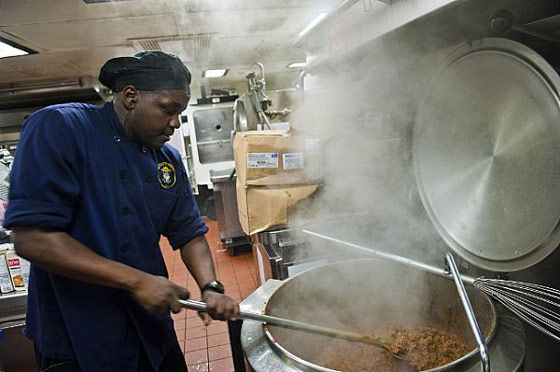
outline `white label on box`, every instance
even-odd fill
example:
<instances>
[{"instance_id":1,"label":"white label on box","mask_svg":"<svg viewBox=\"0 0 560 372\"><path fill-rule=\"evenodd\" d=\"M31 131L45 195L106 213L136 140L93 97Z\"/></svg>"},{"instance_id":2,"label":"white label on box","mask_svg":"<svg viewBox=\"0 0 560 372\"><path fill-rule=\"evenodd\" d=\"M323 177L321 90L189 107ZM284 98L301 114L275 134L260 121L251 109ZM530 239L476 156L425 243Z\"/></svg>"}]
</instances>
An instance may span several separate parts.
<instances>
[{"instance_id":1,"label":"white label on box","mask_svg":"<svg viewBox=\"0 0 560 372\"><path fill-rule=\"evenodd\" d=\"M304 160L303 153L286 153L288 154L283 154L283 168L286 169L303 169L304 167Z\"/></svg>"},{"instance_id":2,"label":"white label on box","mask_svg":"<svg viewBox=\"0 0 560 372\"><path fill-rule=\"evenodd\" d=\"M247 153L247 168L278 168L278 153Z\"/></svg>"},{"instance_id":3,"label":"white label on box","mask_svg":"<svg viewBox=\"0 0 560 372\"><path fill-rule=\"evenodd\" d=\"M17 291L21 291L25 290L25 283L21 266L21 260L19 256L18 256L11 250L7 252L6 256L8 267L11 277L13 287Z\"/></svg>"},{"instance_id":4,"label":"white label on box","mask_svg":"<svg viewBox=\"0 0 560 372\"><path fill-rule=\"evenodd\" d=\"M6 293L10 292L14 290L11 279L10 273L7 264L6 255L4 254L0 254L0 292L2 293Z\"/></svg>"}]
</instances>

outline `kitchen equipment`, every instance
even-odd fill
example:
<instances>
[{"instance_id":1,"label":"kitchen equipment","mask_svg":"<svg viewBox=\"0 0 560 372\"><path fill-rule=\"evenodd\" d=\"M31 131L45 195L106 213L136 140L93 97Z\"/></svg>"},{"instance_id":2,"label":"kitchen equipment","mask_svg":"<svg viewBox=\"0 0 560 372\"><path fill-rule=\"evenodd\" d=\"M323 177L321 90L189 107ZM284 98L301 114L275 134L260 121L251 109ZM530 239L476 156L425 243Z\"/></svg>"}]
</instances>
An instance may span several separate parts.
<instances>
[{"instance_id":1,"label":"kitchen equipment","mask_svg":"<svg viewBox=\"0 0 560 372\"><path fill-rule=\"evenodd\" d=\"M406 15L419 16L423 2L397 2L365 15L354 9L332 17L328 26L306 38L308 57L307 76L305 80L306 107L310 117L322 110L313 110L312 103L329 106L328 92L341 81L352 81L352 92L367 92L362 99L355 93L339 105L344 109L326 111L335 118L325 117L318 130L331 134L330 128L374 112L389 113L400 110L411 117L403 123L411 123L413 150L406 137L403 153L412 155L411 174L415 174L418 188L412 187L410 203L402 203L395 196L402 184L386 182L393 174L388 152L364 156L368 141L374 147L368 122L360 128L354 127L356 147L349 141L338 141L344 150L339 157L340 171L332 175L332 184L338 179L357 184L350 192L360 196L353 198L325 187L325 192L355 203L357 208L370 204L371 211L395 226L388 234L374 225L357 236L346 234L346 226L334 229L328 235L347 238L353 242L394 253L393 246L408 246L399 252L404 257L413 257L437 266L447 248L442 243L455 247L463 270L477 277L482 269L494 272L483 274L492 277L514 277L520 280L551 285L558 288L556 272L560 251L553 252L557 246L558 210L558 123L557 74L543 59L527 48L507 40L493 42L476 40L490 34L488 24L494 13L503 8L511 9L523 23L557 13L557 1L533 2L471 0L456 3L390 32L384 19L407 22ZM527 371L551 371L557 369L560 344L526 326L529 344ZM392 222L394 209L413 218L431 220L434 226L411 233L438 232L442 238L420 244L408 238L407 227ZM529 45L557 66L558 48L541 40L511 32L505 35ZM380 178L393 189L388 192L374 183ZM344 164L351 168L351 159L359 159L360 167L346 171ZM323 198L324 210L335 210L328 199ZM373 167L365 168L374 163L380 164L381 172ZM353 68L357 73L341 74ZM418 203L417 189L424 203ZM334 69L342 73L330 76Z\"/></svg>"},{"instance_id":2,"label":"kitchen equipment","mask_svg":"<svg viewBox=\"0 0 560 372\"><path fill-rule=\"evenodd\" d=\"M248 93L241 95L234 103L233 112L234 131L231 133L253 130L285 130L289 129L289 117L293 100L294 89L290 89L267 91L266 84L264 66L262 63L257 62L250 65L250 71L246 76L247 80L247 89ZM260 74L258 75L253 69L255 66L259 68ZM283 124L286 126L279 126Z\"/></svg>"},{"instance_id":3,"label":"kitchen equipment","mask_svg":"<svg viewBox=\"0 0 560 372\"><path fill-rule=\"evenodd\" d=\"M319 248L310 243L308 237L298 228L271 230L258 233L259 244L255 245L253 253L259 273L259 280L262 285L267 279L275 279L282 280L293 276L301 272L326 263L343 259L356 258L359 256L342 252L336 247L331 247L323 246Z\"/></svg>"},{"instance_id":4,"label":"kitchen equipment","mask_svg":"<svg viewBox=\"0 0 560 372\"><path fill-rule=\"evenodd\" d=\"M446 261L450 272L453 276L454 281L470 325L478 345L478 349L481 356L481 372L490 372L490 362L488 352L488 347L481 333L480 328L466 290L460 276L460 274L452 254L448 253L446 255Z\"/></svg>"},{"instance_id":5,"label":"kitchen equipment","mask_svg":"<svg viewBox=\"0 0 560 372\"><path fill-rule=\"evenodd\" d=\"M265 78L264 65L257 61L250 66L250 72L245 76L248 80L248 84L247 88L249 93L241 96L234 102L234 131L244 131L257 129L257 125L261 125L261 129L271 129L269 120L265 113L267 109L272 103L266 92L266 82ZM259 67L260 71L260 78L257 80L257 74L252 70L253 66Z\"/></svg>"},{"instance_id":6,"label":"kitchen equipment","mask_svg":"<svg viewBox=\"0 0 560 372\"><path fill-rule=\"evenodd\" d=\"M550 309L560 308L560 304L556 301L560 300L560 290L536 284L509 280L477 278L461 275L462 282L473 286L498 301L530 325L560 342L560 314ZM449 279L453 278L448 270L442 269L407 258L365 247L304 229L303 233L353 248L366 253L407 266L416 268Z\"/></svg>"},{"instance_id":7,"label":"kitchen equipment","mask_svg":"<svg viewBox=\"0 0 560 372\"><path fill-rule=\"evenodd\" d=\"M480 278L474 281L474 286L501 303L526 322L543 333L560 342L560 314L556 311L551 310L551 308L560 308L560 304L556 301L560 300L560 292L556 289L541 285L510 280L488 279Z\"/></svg>"},{"instance_id":8,"label":"kitchen equipment","mask_svg":"<svg viewBox=\"0 0 560 372\"><path fill-rule=\"evenodd\" d=\"M196 136L196 144L198 153L198 157L201 164L217 163L229 161L233 161L233 149L230 134L233 127L233 114L231 105L223 107L216 107L194 111L192 115L194 123L194 129Z\"/></svg>"},{"instance_id":9,"label":"kitchen equipment","mask_svg":"<svg viewBox=\"0 0 560 372\"><path fill-rule=\"evenodd\" d=\"M269 279L285 279L307 269L327 262L323 255L312 252L309 244L300 229L281 229L258 233L260 244L255 247L254 257L256 258L260 283L262 284Z\"/></svg>"},{"instance_id":10,"label":"kitchen equipment","mask_svg":"<svg viewBox=\"0 0 560 372\"><path fill-rule=\"evenodd\" d=\"M376 329L375 325L424 324L448 329L464 337L472 348L468 354L449 364L430 370L472 372L481 370L475 342L453 283L432 274L383 260L360 259L331 263L301 273L284 281L269 280L240 304L242 311L261 312L272 316L289 317L295 320L348 329ZM255 372L338 371L322 364L316 359L317 354L334 355L338 351L329 349L331 342L326 337L272 327L264 327L258 322L244 321L241 340L249 364ZM467 286L468 293L485 339L489 346L489 355L495 371L521 371L525 349L524 334L520 321L492 303L486 295ZM356 359L356 363L363 363L367 356ZM397 284L398 290L389 290ZM346 354L337 358L350 358Z\"/></svg>"},{"instance_id":11,"label":"kitchen equipment","mask_svg":"<svg viewBox=\"0 0 560 372\"><path fill-rule=\"evenodd\" d=\"M216 170L210 170L211 180L214 186L213 191L216 215L218 222L220 240L221 240L231 256L236 255L239 251L251 250L249 238L244 233L240 224L237 204L235 168L232 169Z\"/></svg>"},{"instance_id":12,"label":"kitchen equipment","mask_svg":"<svg viewBox=\"0 0 560 372\"><path fill-rule=\"evenodd\" d=\"M487 38L457 48L440 66L427 86L418 109L413 132L413 150L414 170L421 200L433 225L450 248L467 261L479 268L495 272L513 272L533 267L552 253L560 243L560 174L558 170L557 153L560 140L560 76L541 56L522 44L507 39ZM560 334L557 291L532 285L478 280L476 287L483 288L528 323L558 341Z\"/></svg>"},{"instance_id":13,"label":"kitchen equipment","mask_svg":"<svg viewBox=\"0 0 560 372\"><path fill-rule=\"evenodd\" d=\"M265 323L268 325L318 334L330 337L343 339L354 342L358 342L373 345L384 349L396 358L404 360L402 356L395 354L391 351L391 342L369 333L361 333L345 331L345 330L319 326L313 324L256 313L249 312L241 310L238 315L238 319L249 320L253 320ZM191 300L179 300L182 306L189 309L203 312L207 311L207 303Z\"/></svg>"},{"instance_id":14,"label":"kitchen equipment","mask_svg":"<svg viewBox=\"0 0 560 372\"><path fill-rule=\"evenodd\" d=\"M543 58L522 44L507 39L487 38L457 48L439 67L425 90L418 111L413 131L413 156L416 179L421 200L434 226L451 249L461 257L480 268L495 272L511 272L528 268L536 264L553 252L560 243L560 173L558 169L558 144L560 140L560 98L560 78L556 72Z\"/></svg>"},{"instance_id":15,"label":"kitchen equipment","mask_svg":"<svg viewBox=\"0 0 560 372\"><path fill-rule=\"evenodd\" d=\"M27 292L14 292L0 295L0 371L5 372L29 372L37 370L34 355L33 342L26 337L24 333L25 327L25 318L27 303Z\"/></svg>"},{"instance_id":16,"label":"kitchen equipment","mask_svg":"<svg viewBox=\"0 0 560 372\"><path fill-rule=\"evenodd\" d=\"M197 187L205 186L212 190L211 171L220 171L231 170L234 166L231 132L233 128L233 101L220 103L189 105L181 116L182 126L176 130L170 142L181 152L184 162L189 166L189 170L193 172Z\"/></svg>"}]
</instances>

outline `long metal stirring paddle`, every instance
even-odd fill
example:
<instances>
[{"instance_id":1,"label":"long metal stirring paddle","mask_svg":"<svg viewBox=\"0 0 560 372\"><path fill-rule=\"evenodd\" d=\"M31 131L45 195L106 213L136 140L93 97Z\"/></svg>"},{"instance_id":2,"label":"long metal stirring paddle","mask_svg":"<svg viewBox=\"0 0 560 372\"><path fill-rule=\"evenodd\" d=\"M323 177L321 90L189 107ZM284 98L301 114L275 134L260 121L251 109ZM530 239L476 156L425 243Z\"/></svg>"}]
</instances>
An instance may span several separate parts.
<instances>
[{"instance_id":1,"label":"long metal stirring paddle","mask_svg":"<svg viewBox=\"0 0 560 372\"><path fill-rule=\"evenodd\" d=\"M378 346L386 350L399 359L404 360L404 358L393 353L390 348L391 344L383 342L380 338L370 333L363 333L351 332L339 329L315 325L303 322L256 313L243 311L240 311L237 318L241 319L258 321L267 323L269 325L296 330L304 331L331 337ZM207 303L191 300L179 300L182 306L189 309L203 312L207 311Z\"/></svg>"}]
</instances>

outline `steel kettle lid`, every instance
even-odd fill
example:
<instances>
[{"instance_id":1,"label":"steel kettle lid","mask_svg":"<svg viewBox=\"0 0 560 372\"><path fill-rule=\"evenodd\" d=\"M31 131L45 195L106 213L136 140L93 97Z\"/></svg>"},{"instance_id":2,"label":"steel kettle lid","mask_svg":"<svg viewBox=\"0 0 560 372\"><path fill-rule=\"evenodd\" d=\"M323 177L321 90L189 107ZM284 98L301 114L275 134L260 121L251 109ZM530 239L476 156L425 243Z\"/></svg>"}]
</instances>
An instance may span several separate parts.
<instances>
[{"instance_id":1,"label":"steel kettle lid","mask_svg":"<svg viewBox=\"0 0 560 372\"><path fill-rule=\"evenodd\" d=\"M476 266L491 271L515 271L527 268L541 261L556 249L560 242L560 164L558 160L560 148L560 77L544 59L523 45L509 40L490 38L463 46L450 55L436 71L422 98L416 118L413 137L413 154L416 179L423 204L430 218L441 236L455 252Z\"/></svg>"}]
</instances>

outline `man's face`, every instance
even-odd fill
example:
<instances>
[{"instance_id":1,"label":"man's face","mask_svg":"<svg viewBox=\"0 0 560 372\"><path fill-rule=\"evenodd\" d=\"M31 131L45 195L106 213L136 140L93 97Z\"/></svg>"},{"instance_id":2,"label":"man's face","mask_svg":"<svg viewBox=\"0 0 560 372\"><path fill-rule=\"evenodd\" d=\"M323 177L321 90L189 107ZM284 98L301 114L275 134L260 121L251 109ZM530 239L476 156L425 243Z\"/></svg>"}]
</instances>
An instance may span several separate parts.
<instances>
[{"instance_id":1,"label":"man's face","mask_svg":"<svg viewBox=\"0 0 560 372\"><path fill-rule=\"evenodd\" d=\"M185 90L158 90L156 91L137 91L138 93L136 104L124 126L127 138L137 143L152 149L159 149L169 140L175 129L180 128L180 121L179 116L186 108L190 97Z\"/></svg>"}]
</instances>

